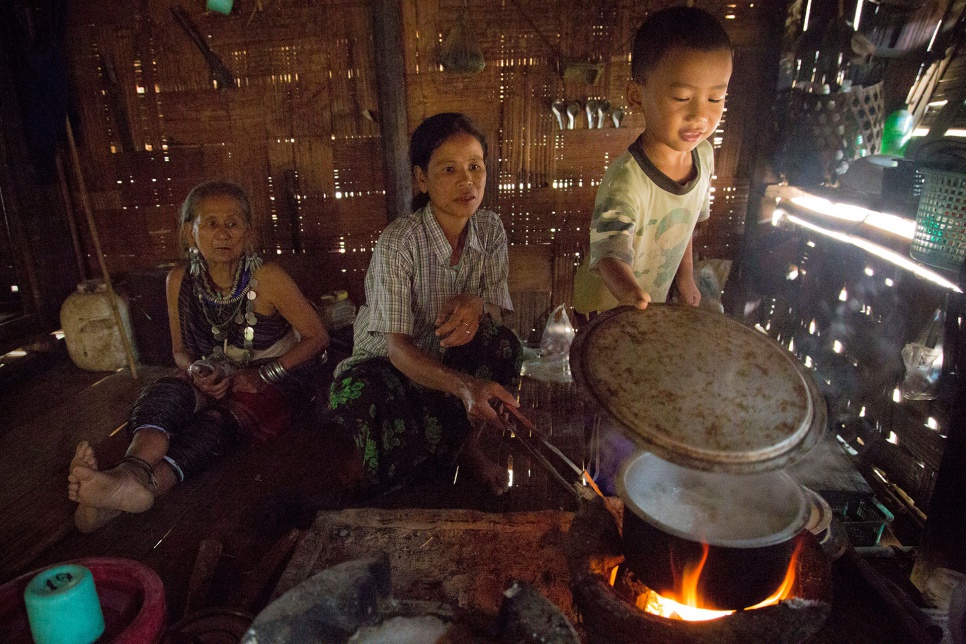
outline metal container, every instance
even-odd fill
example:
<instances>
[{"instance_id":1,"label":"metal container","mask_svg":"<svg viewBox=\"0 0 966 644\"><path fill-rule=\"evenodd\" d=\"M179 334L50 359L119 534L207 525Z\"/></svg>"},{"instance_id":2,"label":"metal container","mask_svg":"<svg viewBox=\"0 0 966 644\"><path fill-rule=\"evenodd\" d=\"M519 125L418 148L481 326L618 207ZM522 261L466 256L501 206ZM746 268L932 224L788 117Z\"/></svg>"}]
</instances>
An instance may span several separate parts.
<instances>
[{"instance_id":1,"label":"metal container","mask_svg":"<svg viewBox=\"0 0 966 644\"><path fill-rule=\"evenodd\" d=\"M768 598L782 584L797 543L796 537L806 525L811 510L802 487L783 472L768 472L746 475L699 471L670 463L644 451L626 462L616 483L625 506L622 535L625 560L643 584L663 596L681 598L686 567L701 566L695 588L704 608L736 610L752 606Z\"/></svg>"}]
</instances>

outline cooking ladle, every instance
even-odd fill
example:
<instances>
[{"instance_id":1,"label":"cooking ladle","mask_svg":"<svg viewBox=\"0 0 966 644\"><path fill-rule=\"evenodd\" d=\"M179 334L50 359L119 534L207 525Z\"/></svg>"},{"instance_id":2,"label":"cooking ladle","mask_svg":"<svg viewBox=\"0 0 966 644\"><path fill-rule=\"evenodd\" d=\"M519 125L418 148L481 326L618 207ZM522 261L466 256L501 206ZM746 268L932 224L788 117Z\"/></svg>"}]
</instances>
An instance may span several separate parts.
<instances>
[{"instance_id":1,"label":"cooking ladle","mask_svg":"<svg viewBox=\"0 0 966 644\"><path fill-rule=\"evenodd\" d=\"M571 103L567 106L568 124L568 129L573 130L575 127L576 122L576 118L579 113L580 109L580 104L576 101Z\"/></svg>"},{"instance_id":2,"label":"cooking ladle","mask_svg":"<svg viewBox=\"0 0 966 644\"><path fill-rule=\"evenodd\" d=\"M622 120L624 116L624 109L618 108L612 112L611 116L614 123L615 128L619 128Z\"/></svg>"},{"instance_id":3,"label":"cooking ladle","mask_svg":"<svg viewBox=\"0 0 966 644\"><path fill-rule=\"evenodd\" d=\"M563 115L566 110L566 105L565 101L561 99L558 99L552 102L551 109L553 113L556 117L558 124L561 130L564 129Z\"/></svg>"},{"instance_id":4,"label":"cooking ladle","mask_svg":"<svg viewBox=\"0 0 966 644\"><path fill-rule=\"evenodd\" d=\"M589 130L594 128L595 117L598 109L598 102L594 99L589 99L585 105L585 110L587 117L587 124Z\"/></svg>"},{"instance_id":5,"label":"cooking ladle","mask_svg":"<svg viewBox=\"0 0 966 644\"><path fill-rule=\"evenodd\" d=\"M599 102L597 108L597 123L596 127L599 129L603 128L605 114L609 111L611 106L609 100L604 100Z\"/></svg>"}]
</instances>

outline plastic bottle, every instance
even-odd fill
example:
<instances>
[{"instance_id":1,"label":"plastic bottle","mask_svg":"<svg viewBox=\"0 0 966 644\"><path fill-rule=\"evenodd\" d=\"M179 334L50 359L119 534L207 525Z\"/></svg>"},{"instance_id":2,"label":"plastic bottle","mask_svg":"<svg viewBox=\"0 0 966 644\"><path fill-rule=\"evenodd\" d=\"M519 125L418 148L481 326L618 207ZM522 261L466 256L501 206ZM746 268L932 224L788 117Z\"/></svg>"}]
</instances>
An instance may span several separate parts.
<instances>
[{"instance_id":1,"label":"plastic bottle","mask_svg":"<svg viewBox=\"0 0 966 644\"><path fill-rule=\"evenodd\" d=\"M881 154L902 157L904 153L912 134L914 126L912 114L907 109L903 108L893 112L886 118L883 129L881 150Z\"/></svg>"},{"instance_id":2,"label":"plastic bottle","mask_svg":"<svg viewBox=\"0 0 966 644\"><path fill-rule=\"evenodd\" d=\"M334 332L353 324L356 316L356 305L349 299L347 291L342 290L338 290L321 297L323 318L326 327L329 332Z\"/></svg>"}]
</instances>

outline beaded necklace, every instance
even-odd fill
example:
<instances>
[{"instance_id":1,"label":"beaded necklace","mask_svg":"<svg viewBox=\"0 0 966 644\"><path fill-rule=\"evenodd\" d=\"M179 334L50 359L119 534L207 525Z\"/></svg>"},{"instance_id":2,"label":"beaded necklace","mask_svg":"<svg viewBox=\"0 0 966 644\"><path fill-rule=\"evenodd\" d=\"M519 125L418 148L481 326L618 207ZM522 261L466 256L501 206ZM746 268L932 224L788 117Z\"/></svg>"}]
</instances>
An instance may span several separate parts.
<instances>
[{"instance_id":1,"label":"beaded necklace","mask_svg":"<svg viewBox=\"0 0 966 644\"><path fill-rule=\"evenodd\" d=\"M232 355L226 356L246 366L250 358L253 347L254 327L257 321L254 310L258 280L251 276L261 264L261 260L255 255L248 255L240 261L234 275L232 285L227 295L223 295L214 283L206 265L193 280L192 285L193 291L198 299L202 313L211 330L213 337L224 346L215 346L214 353L216 357L224 357L229 349L228 338L232 326L244 327L242 331L244 350L240 355Z\"/></svg>"}]
</instances>

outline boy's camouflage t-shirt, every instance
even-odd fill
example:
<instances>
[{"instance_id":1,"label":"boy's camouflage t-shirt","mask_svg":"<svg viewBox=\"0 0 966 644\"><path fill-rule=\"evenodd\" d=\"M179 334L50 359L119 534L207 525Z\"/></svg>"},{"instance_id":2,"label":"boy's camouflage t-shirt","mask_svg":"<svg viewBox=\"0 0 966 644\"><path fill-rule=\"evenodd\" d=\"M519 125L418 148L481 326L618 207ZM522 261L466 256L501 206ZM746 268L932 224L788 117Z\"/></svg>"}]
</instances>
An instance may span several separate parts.
<instances>
[{"instance_id":1,"label":"boy's camouflage t-shirt","mask_svg":"<svg viewBox=\"0 0 966 644\"><path fill-rule=\"evenodd\" d=\"M590 231L590 252L578 269L575 281L574 305L577 312L586 313L614 308L618 303L603 283L596 269L598 262L605 257L613 257L630 265L638 282L656 303L666 301L672 282L697 222L706 220L710 213L710 184L713 171L713 148L709 142L703 141L691 152L696 171L694 178L686 184L677 183L658 170L644 155L637 141L606 170L597 193Z\"/></svg>"}]
</instances>

